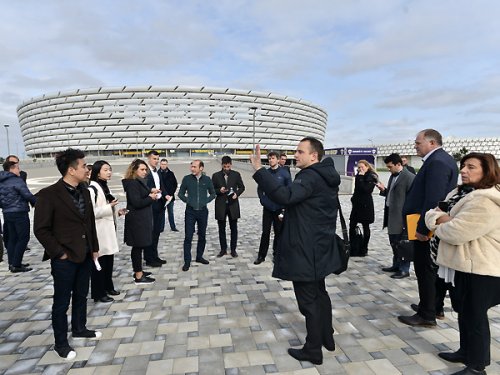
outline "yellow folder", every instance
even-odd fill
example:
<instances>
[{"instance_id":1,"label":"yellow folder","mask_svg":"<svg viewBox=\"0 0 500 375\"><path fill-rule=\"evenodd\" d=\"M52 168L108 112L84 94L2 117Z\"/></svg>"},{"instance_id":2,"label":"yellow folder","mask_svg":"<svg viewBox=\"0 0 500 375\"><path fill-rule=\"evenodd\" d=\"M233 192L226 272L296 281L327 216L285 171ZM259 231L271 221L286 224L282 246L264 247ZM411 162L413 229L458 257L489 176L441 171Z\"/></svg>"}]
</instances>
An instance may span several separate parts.
<instances>
[{"instance_id":1,"label":"yellow folder","mask_svg":"<svg viewBox=\"0 0 500 375\"><path fill-rule=\"evenodd\" d=\"M407 227L408 239L411 240L416 240L416 235L417 225L421 215L419 214L411 214L406 216L407 223ZM429 232L428 237L432 237L433 233L433 231Z\"/></svg>"}]
</instances>

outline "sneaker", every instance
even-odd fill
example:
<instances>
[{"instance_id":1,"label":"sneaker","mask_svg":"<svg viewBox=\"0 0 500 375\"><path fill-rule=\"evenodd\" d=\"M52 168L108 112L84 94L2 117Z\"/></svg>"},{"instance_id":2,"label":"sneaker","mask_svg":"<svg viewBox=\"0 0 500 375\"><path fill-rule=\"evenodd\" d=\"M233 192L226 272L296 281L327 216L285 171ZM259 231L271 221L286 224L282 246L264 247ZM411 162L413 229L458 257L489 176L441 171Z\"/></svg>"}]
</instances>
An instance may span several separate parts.
<instances>
[{"instance_id":1,"label":"sneaker","mask_svg":"<svg viewBox=\"0 0 500 375\"><path fill-rule=\"evenodd\" d=\"M197 264L198 263L205 264L205 265L209 264L209 261L203 258L198 258L200 259L196 259Z\"/></svg>"},{"instance_id":2,"label":"sneaker","mask_svg":"<svg viewBox=\"0 0 500 375\"><path fill-rule=\"evenodd\" d=\"M155 279L151 277L147 276L145 276L144 273L142 277L138 279L134 277L134 281L136 285L144 285L151 284L155 282Z\"/></svg>"},{"instance_id":3,"label":"sneaker","mask_svg":"<svg viewBox=\"0 0 500 375\"><path fill-rule=\"evenodd\" d=\"M84 330L80 332L74 332L72 333L72 337L75 339L99 339L102 337L102 333L99 331L84 329L86 330Z\"/></svg>"},{"instance_id":4,"label":"sneaker","mask_svg":"<svg viewBox=\"0 0 500 375\"><path fill-rule=\"evenodd\" d=\"M76 353L72 347L68 346L59 348L56 346L54 346L54 351L59 357L64 359L67 360L72 360L76 358Z\"/></svg>"},{"instance_id":5,"label":"sneaker","mask_svg":"<svg viewBox=\"0 0 500 375\"><path fill-rule=\"evenodd\" d=\"M142 271L144 276L151 276L152 274L152 272L144 271ZM135 273L134 274L133 272L132 277L135 277Z\"/></svg>"}]
</instances>

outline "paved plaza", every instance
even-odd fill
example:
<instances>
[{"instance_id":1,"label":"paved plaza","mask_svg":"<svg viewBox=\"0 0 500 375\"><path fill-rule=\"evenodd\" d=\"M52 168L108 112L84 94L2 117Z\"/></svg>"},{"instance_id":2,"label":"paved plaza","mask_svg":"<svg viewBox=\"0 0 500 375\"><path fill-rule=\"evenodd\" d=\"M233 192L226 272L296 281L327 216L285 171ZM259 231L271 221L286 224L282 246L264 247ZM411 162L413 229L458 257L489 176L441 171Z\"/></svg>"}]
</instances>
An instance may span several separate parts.
<instances>
[{"instance_id":1,"label":"paved plaza","mask_svg":"<svg viewBox=\"0 0 500 375\"><path fill-rule=\"evenodd\" d=\"M129 247L123 245L115 260L115 287L122 292L111 304L88 302L88 328L101 330L104 336L99 340L70 340L78 355L72 362L63 361L52 352L53 336L51 327L52 281L49 262L41 262L43 249L33 236L25 259L36 271L24 274L10 274L5 261L0 266L0 374L9 374L161 374L254 375L275 373L300 375L327 374L447 374L457 371L460 367L437 358L438 351L456 350L458 346L457 314L450 311L450 299L446 299L445 318L434 329L412 328L397 321L398 314L412 314L409 305L419 301L413 269L410 278L395 280L380 270L382 266L388 266L392 255L387 240L387 233L381 229L383 198L374 195L377 221L372 227L372 237L367 258L351 258L349 270L339 276L329 276L326 281L332 301L336 348L334 352L324 351L324 363L320 366L296 361L287 354L287 348L302 346L305 336L304 319L298 310L291 283L271 278L272 262L270 256L259 266L253 265L259 244L262 207L252 193L256 188L249 188L249 194L241 198L242 217L239 222L238 258L215 258L219 250L217 224L214 218L213 201L209 208L210 212L205 255L210 265L193 264L188 272L182 272L183 214L185 205L177 199L175 206L175 215L180 232L165 231L160 238L160 256L169 262L161 268L150 269L157 281L154 285L136 286L133 282ZM488 374L500 374L500 311L498 307L490 311L492 342L492 365L487 368ZM349 196L341 196L346 217L350 210ZM189 171L187 163L182 166L184 173L176 172L179 179ZM119 177L114 177L113 191L119 189ZM119 238L123 239L123 219L119 224ZM245 179L247 185L253 184L247 172ZM33 189L38 191L37 181L33 180Z\"/></svg>"}]
</instances>

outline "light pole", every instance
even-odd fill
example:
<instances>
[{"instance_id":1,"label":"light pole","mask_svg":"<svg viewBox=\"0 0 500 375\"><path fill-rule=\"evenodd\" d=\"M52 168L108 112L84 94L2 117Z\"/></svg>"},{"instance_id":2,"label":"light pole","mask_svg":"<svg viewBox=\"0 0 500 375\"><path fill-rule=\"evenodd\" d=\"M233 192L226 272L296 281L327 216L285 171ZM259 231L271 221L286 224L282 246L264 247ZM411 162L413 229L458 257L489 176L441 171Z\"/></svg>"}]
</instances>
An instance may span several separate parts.
<instances>
[{"instance_id":1,"label":"light pole","mask_svg":"<svg viewBox=\"0 0 500 375\"><path fill-rule=\"evenodd\" d=\"M220 153L222 156L223 151L221 150L223 149L222 142L222 124L219 124L220 136L219 138L220 142Z\"/></svg>"},{"instance_id":2,"label":"light pole","mask_svg":"<svg viewBox=\"0 0 500 375\"><path fill-rule=\"evenodd\" d=\"M254 151L256 146L255 139L255 118L257 107L250 107L250 110L253 110L253 153Z\"/></svg>"},{"instance_id":3,"label":"light pole","mask_svg":"<svg viewBox=\"0 0 500 375\"><path fill-rule=\"evenodd\" d=\"M4 125L6 131L7 145L8 151L8 155L10 155L10 150L9 133L8 131L9 125L7 124Z\"/></svg>"}]
</instances>

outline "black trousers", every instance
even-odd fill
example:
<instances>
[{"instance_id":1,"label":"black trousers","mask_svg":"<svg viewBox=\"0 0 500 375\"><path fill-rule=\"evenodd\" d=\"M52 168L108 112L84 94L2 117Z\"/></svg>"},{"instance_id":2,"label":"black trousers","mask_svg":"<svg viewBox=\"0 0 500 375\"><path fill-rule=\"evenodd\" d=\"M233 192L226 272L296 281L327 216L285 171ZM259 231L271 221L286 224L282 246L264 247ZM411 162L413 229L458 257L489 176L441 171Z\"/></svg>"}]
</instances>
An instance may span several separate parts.
<instances>
[{"instance_id":1,"label":"black trousers","mask_svg":"<svg viewBox=\"0 0 500 375\"><path fill-rule=\"evenodd\" d=\"M67 335L68 329L67 312L71 300L72 304L72 313L71 324L73 333L77 333L86 329L87 317L87 298L89 286L90 272L92 262L89 255L82 263L75 263L68 260L54 259L51 260L51 273L53 277L54 284L54 292L52 310L52 323L55 340L55 345L60 348L69 346Z\"/></svg>"},{"instance_id":2,"label":"black trousers","mask_svg":"<svg viewBox=\"0 0 500 375\"><path fill-rule=\"evenodd\" d=\"M114 259L114 255L104 255L100 257L99 256L98 260L101 267L101 271L97 271L95 264L92 261L91 278L91 298L95 299L99 299L106 296L108 291L114 290L114 286L112 278Z\"/></svg>"},{"instance_id":3,"label":"black trousers","mask_svg":"<svg viewBox=\"0 0 500 375\"><path fill-rule=\"evenodd\" d=\"M414 266L417 279L420 302L419 303L419 308L418 315L424 319L429 320L435 320L436 312L436 288L437 270L431 259L429 241L414 241Z\"/></svg>"},{"instance_id":4,"label":"black trousers","mask_svg":"<svg viewBox=\"0 0 500 375\"><path fill-rule=\"evenodd\" d=\"M237 246L238 232L237 219L232 219L229 209L229 206L226 206L226 210L224 220L217 220L218 224L219 241L220 243L221 251L226 252L227 250L226 227L226 216L229 220L230 232L231 232L230 239L230 248L231 252L235 251Z\"/></svg>"},{"instance_id":5,"label":"black trousers","mask_svg":"<svg viewBox=\"0 0 500 375\"><path fill-rule=\"evenodd\" d=\"M361 255L366 255L368 250L368 244L371 236L370 225L369 223L365 222L360 222L361 226L362 224L363 238L362 251ZM355 229L358 223L355 220L350 220L349 225L349 238L353 238L355 234Z\"/></svg>"},{"instance_id":6,"label":"black trousers","mask_svg":"<svg viewBox=\"0 0 500 375\"><path fill-rule=\"evenodd\" d=\"M142 254L143 248L141 247L132 247L131 252L131 257L134 274L135 273L144 271L142 269Z\"/></svg>"},{"instance_id":7,"label":"black trousers","mask_svg":"<svg viewBox=\"0 0 500 375\"><path fill-rule=\"evenodd\" d=\"M458 313L458 319L460 335L460 351L465 352L467 365L477 369L483 369L490 364L490 333L489 322L487 312L490 308L500 303L500 277L487 276L456 271L455 276L455 286L450 293L453 306Z\"/></svg>"},{"instance_id":8,"label":"black trousers","mask_svg":"<svg viewBox=\"0 0 500 375\"><path fill-rule=\"evenodd\" d=\"M317 353L321 353L321 347L328 339L334 332L332 324L332 308L331 301L325 286L325 279L311 282L293 282L294 290L300 312L305 317L307 334L304 349L310 352Z\"/></svg>"},{"instance_id":9,"label":"black trousers","mask_svg":"<svg viewBox=\"0 0 500 375\"><path fill-rule=\"evenodd\" d=\"M161 202L153 202L153 222L152 241L152 245L144 248L144 260L149 263L155 262L159 257L158 249L158 245L160 234L164 231L165 221L165 207L161 206Z\"/></svg>"},{"instance_id":10,"label":"black trousers","mask_svg":"<svg viewBox=\"0 0 500 375\"><path fill-rule=\"evenodd\" d=\"M258 258L265 259L267 255L270 241L271 225L273 228L274 233L273 248L273 256L276 251L279 236L281 232L282 226L282 222L278 216L281 212L281 210L275 211L268 210L264 206L263 210L262 221L262 231L259 249Z\"/></svg>"}]
</instances>

